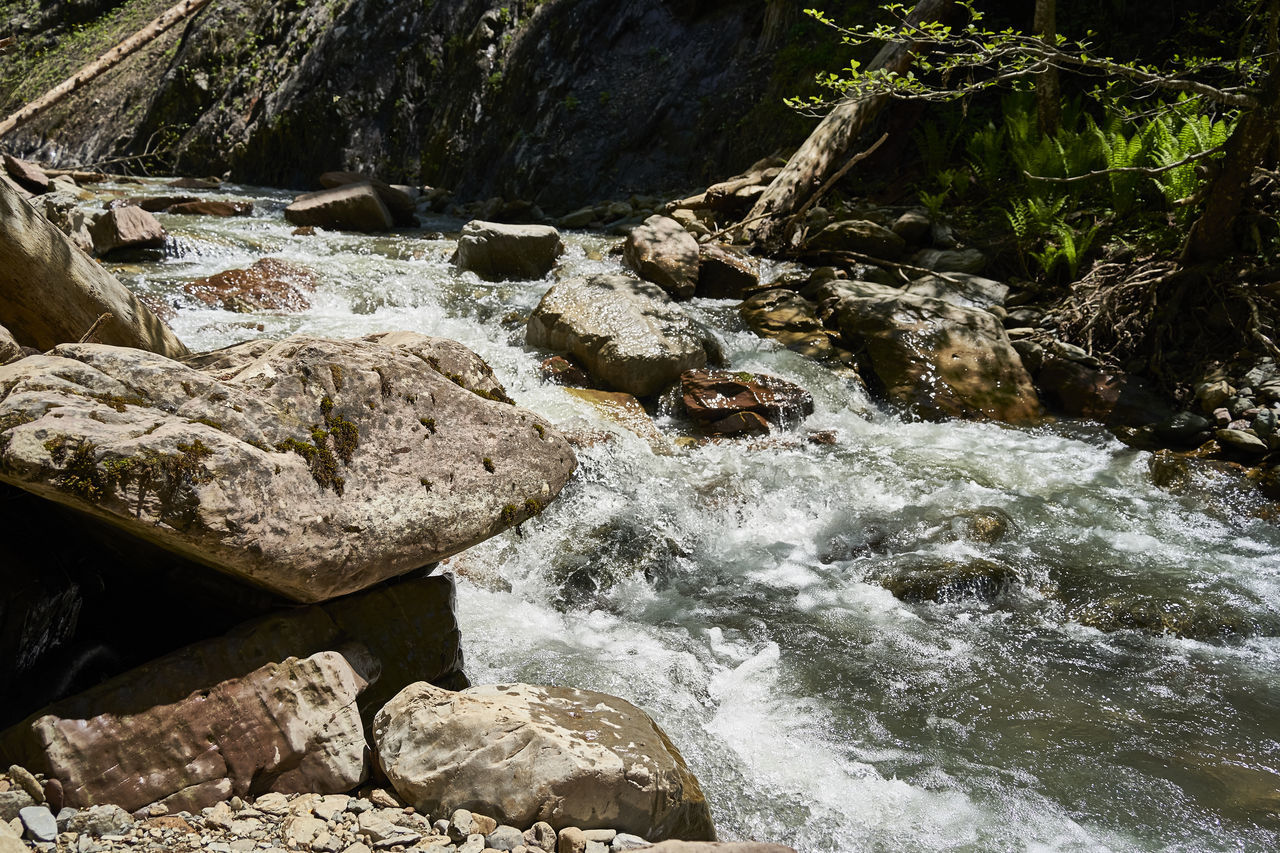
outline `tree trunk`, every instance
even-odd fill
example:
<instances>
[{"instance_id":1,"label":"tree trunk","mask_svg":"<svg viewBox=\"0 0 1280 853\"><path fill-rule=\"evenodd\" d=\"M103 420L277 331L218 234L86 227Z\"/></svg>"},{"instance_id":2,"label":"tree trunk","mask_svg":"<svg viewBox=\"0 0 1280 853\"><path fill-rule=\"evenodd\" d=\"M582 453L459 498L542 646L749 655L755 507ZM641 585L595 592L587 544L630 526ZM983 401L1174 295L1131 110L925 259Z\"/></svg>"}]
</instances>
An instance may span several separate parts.
<instances>
[{"instance_id":1,"label":"tree trunk","mask_svg":"<svg viewBox=\"0 0 1280 853\"><path fill-rule=\"evenodd\" d=\"M1061 116L1061 104L1058 69L1050 66L1037 77L1035 90L1040 131L1046 136L1053 136L1057 133ZM1033 27L1034 32L1049 45L1056 45L1056 0L1036 0Z\"/></svg>"},{"instance_id":2,"label":"tree trunk","mask_svg":"<svg viewBox=\"0 0 1280 853\"><path fill-rule=\"evenodd\" d=\"M112 68L179 22L185 20L212 0L183 0L164 12L145 27L75 73L57 86L26 105L0 122L0 137L4 136L27 122L44 110Z\"/></svg>"},{"instance_id":3,"label":"tree trunk","mask_svg":"<svg viewBox=\"0 0 1280 853\"><path fill-rule=\"evenodd\" d=\"M1234 227L1247 195L1247 188L1256 167L1262 164L1280 125L1280 70L1273 69L1265 81L1259 96L1258 106L1242 114L1238 124L1226 143L1219 171L1207 190L1204 210L1189 232L1182 252L1181 263L1188 265L1214 262L1228 255L1234 248Z\"/></svg>"},{"instance_id":4,"label":"tree trunk","mask_svg":"<svg viewBox=\"0 0 1280 853\"><path fill-rule=\"evenodd\" d=\"M779 235L788 216L801 205L806 197L818 188L840 160L846 156L853 143L889 100L884 94L842 101L823 120L791 158L780 174L759 198L746 218L745 235L757 243L768 243ZM868 71L884 69L903 74L912 64L915 42L892 42L886 44L867 67ZM913 24L936 19L951 7L953 0L920 0L908 19Z\"/></svg>"}]
</instances>

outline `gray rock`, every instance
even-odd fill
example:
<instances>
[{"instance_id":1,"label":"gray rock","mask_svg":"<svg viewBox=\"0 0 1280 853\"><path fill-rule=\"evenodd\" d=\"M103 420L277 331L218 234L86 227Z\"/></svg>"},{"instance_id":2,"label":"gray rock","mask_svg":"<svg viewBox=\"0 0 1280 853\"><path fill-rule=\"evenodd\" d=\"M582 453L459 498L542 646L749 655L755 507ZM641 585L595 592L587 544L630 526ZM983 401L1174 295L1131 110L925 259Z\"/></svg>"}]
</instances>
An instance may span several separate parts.
<instances>
[{"instance_id":1,"label":"gray rock","mask_svg":"<svg viewBox=\"0 0 1280 853\"><path fill-rule=\"evenodd\" d=\"M932 229L932 223L926 211L920 210L910 210L899 216L892 226L892 230L910 244L922 244L929 239Z\"/></svg>"},{"instance_id":2,"label":"gray rock","mask_svg":"<svg viewBox=\"0 0 1280 853\"><path fill-rule=\"evenodd\" d=\"M67 832L72 820L79 812L77 808L63 806L55 817L59 832Z\"/></svg>"},{"instance_id":3,"label":"gray rock","mask_svg":"<svg viewBox=\"0 0 1280 853\"><path fill-rule=\"evenodd\" d=\"M390 230L394 224L394 218L370 183L363 182L301 195L285 208L284 215L287 221L298 226L310 226L336 230L371 232Z\"/></svg>"},{"instance_id":4,"label":"gray rock","mask_svg":"<svg viewBox=\"0 0 1280 853\"><path fill-rule=\"evenodd\" d=\"M694 322L658 286L616 274L565 279L548 290L528 321L527 343L576 357L594 378L617 389L640 397L656 393L675 382L684 370L705 366L718 348L709 332Z\"/></svg>"},{"instance_id":5,"label":"gray rock","mask_svg":"<svg viewBox=\"0 0 1280 853\"><path fill-rule=\"evenodd\" d=\"M617 835L617 830L610 828L602 828L598 829L590 829L584 830L584 838L589 842L598 842L609 845Z\"/></svg>"},{"instance_id":6,"label":"gray rock","mask_svg":"<svg viewBox=\"0 0 1280 853\"><path fill-rule=\"evenodd\" d=\"M1280 430L1280 415L1273 409L1263 409L1255 415L1252 425L1253 431L1261 438L1268 440L1277 435Z\"/></svg>"},{"instance_id":7,"label":"gray rock","mask_svg":"<svg viewBox=\"0 0 1280 853\"><path fill-rule=\"evenodd\" d=\"M485 848L485 837L477 833L469 836L458 848L458 853L481 853Z\"/></svg>"},{"instance_id":8,"label":"gray rock","mask_svg":"<svg viewBox=\"0 0 1280 853\"><path fill-rule=\"evenodd\" d=\"M47 219L66 235L76 247L87 253L93 253L93 244L90 227L98 216L88 214L79 208L79 199L76 193L62 190L41 196L38 200Z\"/></svg>"},{"instance_id":9,"label":"gray rock","mask_svg":"<svg viewBox=\"0 0 1280 853\"><path fill-rule=\"evenodd\" d=\"M697 288L697 295L710 298L743 299L751 291L759 286L758 264L742 252L714 244L700 245L700 255Z\"/></svg>"},{"instance_id":10,"label":"gray rock","mask_svg":"<svg viewBox=\"0 0 1280 853\"><path fill-rule=\"evenodd\" d=\"M387 817L375 810L371 810L360 814L358 818L358 824L359 832L369 836L375 848L388 847L399 844L404 845L413 844L421 838L421 834L391 822Z\"/></svg>"},{"instance_id":11,"label":"gray rock","mask_svg":"<svg viewBox=\"0 0 1280 853\"><path fill-rule=\"evenodd\" d=\"M585 853L609 853L609 845L595 840L587 839L586 842Z\"/></svg>"},{"instance_id":12,"label":"gray rock","mask_svg":"<svg viewBox=\"0 0 1280 853\"><path fill-rule=\"evenodd\" d=\"M449 820L448 836L456 842L462 842L475 832L473 825L472 813L468 809L458 808L453 811Z\"/></svg>"},{"instance_id":13,"label":"gray rock","mask_svg":"<svg viewBox=\"0 0 1280 853\"><path fill-rule=\"evenodd\" d=\"M0 820L8 821L19 817L20 809L36 805L32 797L23 790L8 790L0 793Z\"/></svg>"},{"instance_id":14,"label":"gray rock","mask_svg":"<svg viewBox=\"0 0 1280 853\"><path fill-rule=\"evenodd\" d=\"M1155 432L1163 440L1183 444L1191 443L1210 429L1212 425L1208 419L1189 411L1184 411L1176 413L1155 426Z\"/></svg>"},{"instance_id":15,"label":"gray rock","mask_svg":"<svg viewBox=\"0 0 1280 853\"><path fill-rule=\"evenodd\" d=\"M541 279L551 272L564 249L559 233L554 227L542 225L513 225L473 220L465 225L459 238L452 262L461 269L472 271L485 278L506 279Z\"/></svg>"},{"instance_id":16,"label":"gray rock","mask_svg":"<svg viewBox=\"0 0 1280 853\"><path fill-rule=\"evenodd\" d=\"M512 851L517 847L525 844L523 832L515 827L503 824L498 826L484 837L487 848L503 851Z\"/></svg>"},{"instance_id":17,"label":"gray rock","mask_svg":"<svg viewBox=\"0 0 1280 853\"><path fill-rule=\"evenodd\" d=\"M611 853L622 853L622 851L627 851L639 849L651 846L651 842L639 836L625 833L618 833L614 838L610 845Z\"/></svg>"},{"instance_id":18,"label":"gray rock","mask_svg":"<svg viewBox=\"0 0 1280 853\"><path fill-rule=\"evenodd\" d=\"M594 692L517 684L477 687L455 693L419 683L403 690L376 716L373 728L378 763L399 794L419 811L435 814L461 807L460 799L474 808L481 805L503 823L525 827L539 820L586 827L609 827L650 837L714 838L708 806L695 779L663 733L646 714L621 699Z\"/></svg>"},{"instance_id":19,"label":"gray rock","mask_svg":"<svg viewBox=\"0 0 1280 853\"><path fill-rule=\"evenodd\" d=\"M566 441L538 416L510 404L486 364L458 343L406 333L346 342L300 337L276 343L251 342L198 360L203 371L141 351L95 345L68 345L0 368L0 476L10 483L86 511L138 536L298 601L320 601L355 591L451 555L534 516L557 495L577 463Z\"/></svg>"},{"instance_id":20,"label":"gray rock","mask_svg":"<svg viewBox=\"0 0 1280 853\"><path fill-rule=\"evenodd\" d=\"M987 259L984 253L977 249L923 249L911 256L910 261L912 265L939 272L978 274L985 267Z\"/></svg>"},{"instance_id":21,"label":"gray rock","mask_svg":"<svg viewBox=\"0 0 1280 853\"><path fill-rule=\"evenodd\" d=\"M546 853L553 853L556 847L557 837L555 829L548 823L544 821L535 822L532 827L523 833L524 842L529 848L542 850Z\"/></svg>"},{"instance_id":22,"label":"gray rock","mask_svg":"<svg viewBox=\"0 0 1280 853\"><path fill-rule=\"evenodd\" d=\"M641 225L631 229L623 246L623 256L626 264L642 278L656 284L676 299L687 299L694 295L698 282L700 253L698 243L677 221L661 215L649 216Z\"/></svg>"},{"instance_id":23,"label":"gray rock","mask_svg":"<svg viewBox=\"0 0 1280 853\"><path fill-rule=\"evenodd\" d=\"M38 842L54 842L58 834L56 818L48 808L42 805L21 808L19 815L27 837Z\"/></svg>"},{"instance_id":24,"label":"gray rock","mask_svg":"<svg viewBox=\"0 0 1280 853\"><path fill-rule=\"evenodd\" d=\"M105 312L112 316L97 329L95 342L139 348L178 358L187 354L187 350L172 332L147 308L105 270L70 243L67 237L8 186L0 182L0 322L10 331L18 343L45 351L60 343L78 341Z\"/></svg>"},{"instance_id":25,"label":"gray rock","mask_svg":"<svg viewBox=\"0 0 1280 853\"><path fill-rule=\"evenodd\" d=\"M886 260L895 260L903 254L907 242L895 232L868 220L842 220L830 224L806 241L805 248L812 251L850 252Z\"/></svg>"},{"instance_id":26,"label":"gray rock","mask_svg":"<svg viewBox=\"0 0 1280 853\"><path fill-rule=\"evenodd\" d=\"M154 215L136 206L116 207L96 217L88 228L95 254L102 257L121 250L146 249L155 249L163 246L165 237L164 229Z\"/></svg>"},{"instance_id":27,"label":"gray rock","mask_svg":"<svg viewBox=\"0 0 1280 853\"><path fill-rule=\"evenodd\" d=\"M107 835L120 835L128 831L134 825L134 819L128 812L116 805L108 804L104 805L96 805L77 811L68 824L68 830L96 837Z\"/></svg>"},{"instance_id":28,"label":"gray rock","mask_svg":"<svg viewBox=\"0 0 1280 853\"><path fill-rule=\"evenodd\" d=\"M912 281L904 290L909 293L940 299L958 307L988 310L1003 304L1008 295L1009 286L1000 282L967 273L948 273L946 278L934 275L929 275Z\"/></svg>"}]
</instances>

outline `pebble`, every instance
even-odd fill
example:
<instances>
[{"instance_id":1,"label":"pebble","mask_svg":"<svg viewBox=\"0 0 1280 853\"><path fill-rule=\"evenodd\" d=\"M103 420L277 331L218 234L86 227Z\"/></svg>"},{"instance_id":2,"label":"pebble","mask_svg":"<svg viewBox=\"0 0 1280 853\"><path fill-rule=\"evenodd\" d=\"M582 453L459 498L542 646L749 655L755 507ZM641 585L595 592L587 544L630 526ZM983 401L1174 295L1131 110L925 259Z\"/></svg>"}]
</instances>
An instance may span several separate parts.
<instances>
[{"instance_id":1,"label":"pebble","mask_svg":"<svg viewBox=\"0 0 1280 853\"><path fill-rule=\"evenodd\" d=\"M501 851L511 851L520 846L525 846L524 833L515 827L507 825L500 825L485 836L486 847Z\"/></svg>"},{"instance_id":2,"label":"pebble","mask_svg":"<svg viewBox=\"0 0 1280 853\"><path fill-rule=\"evenodd\" d=\"M481 853L485 848L485 837L477 833L469 836L465 842L458 848L458 853Z\"/></svg>"},{"instance_id":3,"label":"pebble","mask_svg":"<svg viewBox=\"0 0 1280 853\"><path fill-rule=\"evenodd\" d=\"M650 842L640 836L624 833L619 833L613 840L611 846L612 853L619 853L651 846Z\"/></svg>"},{"instance_id":4,"label":"pebble","mask_svg":"<svg viewBox=\"0 0 1280 853\"><path fill-rule=\"evenodd\" d=\"M557 853L586 853L586 839L582 830L576 827L567 827L560 830L558 838Z\"/></svg>"}]
</instances>

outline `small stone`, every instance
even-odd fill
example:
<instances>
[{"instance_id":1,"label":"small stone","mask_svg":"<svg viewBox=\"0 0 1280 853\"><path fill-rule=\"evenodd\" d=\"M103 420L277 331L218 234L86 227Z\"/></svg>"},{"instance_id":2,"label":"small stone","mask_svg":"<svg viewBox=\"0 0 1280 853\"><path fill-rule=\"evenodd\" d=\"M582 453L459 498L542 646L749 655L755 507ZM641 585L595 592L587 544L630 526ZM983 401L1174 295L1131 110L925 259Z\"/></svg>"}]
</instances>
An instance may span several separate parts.
<instances>
[{"instance_id":1,"label":"small stone","mask_svg":"<svg viewBox=\"0 0 1280 853\"><path fill-rule=\"evenodd\" d=\"M473 812L472 817L473 825L472 832L487 835L497 829L498 823L495 819L488 816Z\"/></svg>"},{"instance_id":2,"label":"small stone","mask_svg":"<svg viewBox=\"0 0 1280 853\"><path fill-rule=\"evenodd\" d=\"M1216 381L1203 383L1196 388L1196 396L1202 411L1206 413L1213 413L1217 408L1222 408L1235 393L1235 389L1225 380Z\"/></svg>"},{"instance_id":3,"label":"small stone","mask_svg":"<svg viewBox=\"0 0 1280 853\"><path fill-rule=\"evenodd\" d=\"M587 840L585 853L609 853L609 845L603 843L598 841Z\"/></svg>"},{"instance_id":4,"label":"small stone","mask_svg":"<svg viewBox=\"0 0 1280 853\"><path fill-rule=\"evenodd\" d=\"M33 799L24 791L20 789L0 792L0 819L7 820L12 820L17 818L21 809L25 807L36 805Z\"/></svg>"},{"instance_id":5,"label":"small stone","mask_svg":"<svg viewBox=\"0 0 1280 853\"><path fill-rule=\"evenodd\" d=\"M516 847L524 845L524 834L518 829L509 825L499 825L485 835L486 847L501 851L513 851Z\"/></svg>"},{"instance_id":6,"label":"small stone","mask_svg":"<svg viewBox=\"0 0 1280 853\"><path fill-rule=\"evenodd\" d=\"M450 824L448 820L442 818L433 822L433 830L436 835L447 837L448 836Z\"/></svg>"},{"instance_id":7,"label":"small stone","mask_svg":"<svg viewBox=\"0 0 1280 853\"><path fill-rule=\"evenodd\" d=\"M11 780L17 783L20 788L28 794L37 805L44 804L45 798L42 785L30 772L20 765L14 764L9 767L8 774Z\"/></svg>"},{"instance_id":8,"label":"small stone","mask_svg":"<svg viewBox=\"0 0 1280 853\"><path fill-rule=\"evenodd\" d=\"M456 842L465 841L473 832L473 820L472 813L465 809L458 809L453 812L449 820L448 836Z\"/></svg>"},{"instance_id":9,"label":"small stone","mask_svg":"<svg viewBox=\"0 0 1280 853\"><path fill-rule=\"evenodd\" d=\"M584 831L584 837L589 842L593 841L602 843L607 845L611 843L618 833L613 829L590 829Z\"/></svg>"},{"instance_id":10,"label":"small stone","mask_svg":"<svg viewBox=\"0 0 1280 853\"><path fill-rule=\"evenodd\" d=\"M408 845L414 843L422 837L419 833L393 823L385 816L375 811L367 811L359 815L358 824L359 832L369 837L373 843L374 847L388 847L399 844Z\"/></svg>"},{"instance_id":11,"label":"small stone","mask_svg":"<svg viewBox=\"0 0 1280 853\"><path fill-rule=\"evenodd\" d=\"M615 836L610 846L611 853L621 853L621 851L629 851L651 846L649 841L639 836L625 833L620 833Z\"/></svg>"},{"instance_id":12,"label":"small stone","mask_svg":"<svg viewBox=\"0 0 1280 853\"><path fill-rule=\"evenodd\" d=\"M482 853L485 847L484 835L476 833L469 836L463 844L458 849L457 853Z\"/></svg>"},{"instance_id":13,"label":"small stone","mask_svg":"<svg viewBox=\"0 0 1280 853\"><path fill-rule=\"evenodd\" d=\"M1212 411L1212 416L1214 424L1219 428L1225 428L1231 423L1231 417L1229 411L1224 407L1218 407Z\"/></svg>"},{"instance_id":14,"label":"small stone","mask_svg":"<svg viewBox=\"0 0 1280 853\"><path fill-rule=\"evenodd\" d=\"M108 835L124 835L134 824L134 819L123 809L114 805L96 805L79 811L71 817L67 825L68 830L82 834L97 837Z\"/></svg>"},{"instance_id":15,"label":"small stone","mask_svg":"<svg viewBox=\"0 0 1280 853\"><path fill-rule=\"evenodd\" d=\"M283 841L287 847L294 848L310 846L320 833L327 832L328 826L325 822L316 818L298 815L292 815L284 821L281 833Z\"/></svg>"},{"instance_id":16,"label":"small stone","mask_svg":"<svg viewBox=\"0 0 1280 853\"><path fill-rule=\"evenodd\" d=\"M350 799L347 795L327 795L320 798L318 802L314 803L311 809L315 816L326 821L332 822L347 809Z\"/></svg>"},{"instance_id":17,"label":"small stone","mask_svg":"<svg viewBox=\"0 0 1280 853\"><path fill-rule=\"evenodd\" d=\"M254 804L255 808L268 814L277 815L282 815L288 812L289 808L288 798L284 794L277 792L268 792L257 797Z\"/></svg>"},{"instance_id":18,"label":"small stone","mask_svg":"<svg viewBox=\"0 0 1280 853\"><path fill-rule=\"evenodd\" d=\"M239 796L232 796L228 802L229 806L233 811L238 812L246 808L246 805Z\"/></svg>"},{"instance_id":19,"label":"small stone","mask_svg":"<svg viewBox=\"0 0 1280 853\"><path fill-rule=\"evenodd\" d=\"M526 845L531 848L536 848L549 853L553 853L556 849L556 842L557 838L555 829L548 823L544 821L538 821L523 834Z\"/></svg>"},{"instance_id":20,"label":"small stone","mask_svg":"<svg viewBox=\"0 0 1280 853\"><path fill-rule=\"evenodd\" d=\"M56 819L47 807L38 805L22 808L19 813L19 817L25 830L26 836L38 842L55 842L58 834Z\"/></svg>"},{"instance_id":21,"label":"small stone","mask_svg":"<svg viewBox=\"0 0 1280 853\"><path fill-rule=\"evenodd\" d=\"M567 827L560 830L558 837L557 853L586 853L586 839L582 830L576 827Z\"/></svg>"},{"instance_id":22,"label":"small stone","mask_svg":"<svg viewBox=\"0 0 1280 853\"><path fill-rule=\"evenodd\" d=\"M357 842L345 848L341 853L372 853L371 848L364 844L359 842Z\"/></svg>"},{"instance_id":23,"label":"small stone","mask_svg":"<svg viewBox=\"0 0 1280 853\"><path fill-rule=\"evenodd\" d=\"M169 813L169 807L161 803L154 803L147 807L146 814L150 817L158 817L166 815Z\"/></svg>"},{"instance_id":24,"label":"small stone","mask_svg":"<svg viewBox=\"0 0 1280 853\"><path fill-rule=\"evenodd\" d=\"M347 805L346 810L354 814L358 815L371 810L375 808L370 800L363 798L350 798Z\"/></svg>"},{"instance_id":25,"label":"small stone","mask_svg":"<svg viewBox=\"0 0 1280 853\"><path fill-rule=\"evenodd\" d=\"M1230 429L1217 429L1214 436L1218 441L1225 448L1252 455L1264 455L1270 451L1269 445L1257 436L1245 431Z\"/></svg>"}]
</instances>

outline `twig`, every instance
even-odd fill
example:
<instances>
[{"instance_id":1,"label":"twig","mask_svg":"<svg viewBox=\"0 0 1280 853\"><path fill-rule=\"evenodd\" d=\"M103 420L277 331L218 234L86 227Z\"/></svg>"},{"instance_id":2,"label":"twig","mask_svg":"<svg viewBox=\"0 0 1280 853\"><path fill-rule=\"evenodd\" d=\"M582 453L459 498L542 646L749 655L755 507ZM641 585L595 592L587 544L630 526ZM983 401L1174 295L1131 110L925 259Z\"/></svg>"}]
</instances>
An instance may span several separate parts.
<instances>
[{"instance_id":1,"label":"twig","mask_svg":"<svg viewBox=\"0 0 1280 853\"><path fill-rule=\"evenodd\" d=\"M789 233L794 227L797 221L808 212L810 208L858 163L870 156L888 139L888 132L881 135L874 143L864 150L850 158L848 162L835 173L791 216L783 234Z\"/></svg>"},{"instance_id":2,"label":"twig","mask_svg":"<svg viewBox=\"0 0 1280 853\"><path fill-rule=\"evenodd\" d=\"M105 312L97 318L97 319L81 337L78 342L81 344L90 342L97 332L103 324L113 318L113 314L109 312Z\"/></svg>"},{"instance_id":3,"label":"twig","mask_svg":"<svg viewBox=\"0 0 1280 853\"><path fill-rule=\"evenodd\" d=\"M923 267L888 260L849 250L821 250L811 253L819 256L841 258L845 257L859 262L900 271L911 272L935 276L956 284L964 284L963 280L955 277L951 274Z\"/></svg>"},{"instance_id":4,"label":"twig","mask_svg":"<svg viewBox=\"0 0 1280 853\"><path fill-rule=\"evenodd\" d=\"M1030 180L1053 183L1071 183L1090 179L1115 173L1138 173L1150 175L1159 174L1199 160L1222 150L1223 146L1219 145L1205 151L1190 155L1182 160L1159 167L1118 167L1092 171L1081 175L1062 178L1034 175L1023 169L1023 174Z\"/></svg>"},{"instance_id":5,"label":"twig","mask_svg":"<svg viewBox=\"0 0 1280 853\"><path fill-rule=\"evenodd\" d=\"M722 236L743 226L772 216L772 213L766 213L744 220L735 223L710 235L707 241L715 240Z\"/></svg>"}]
</instances>

